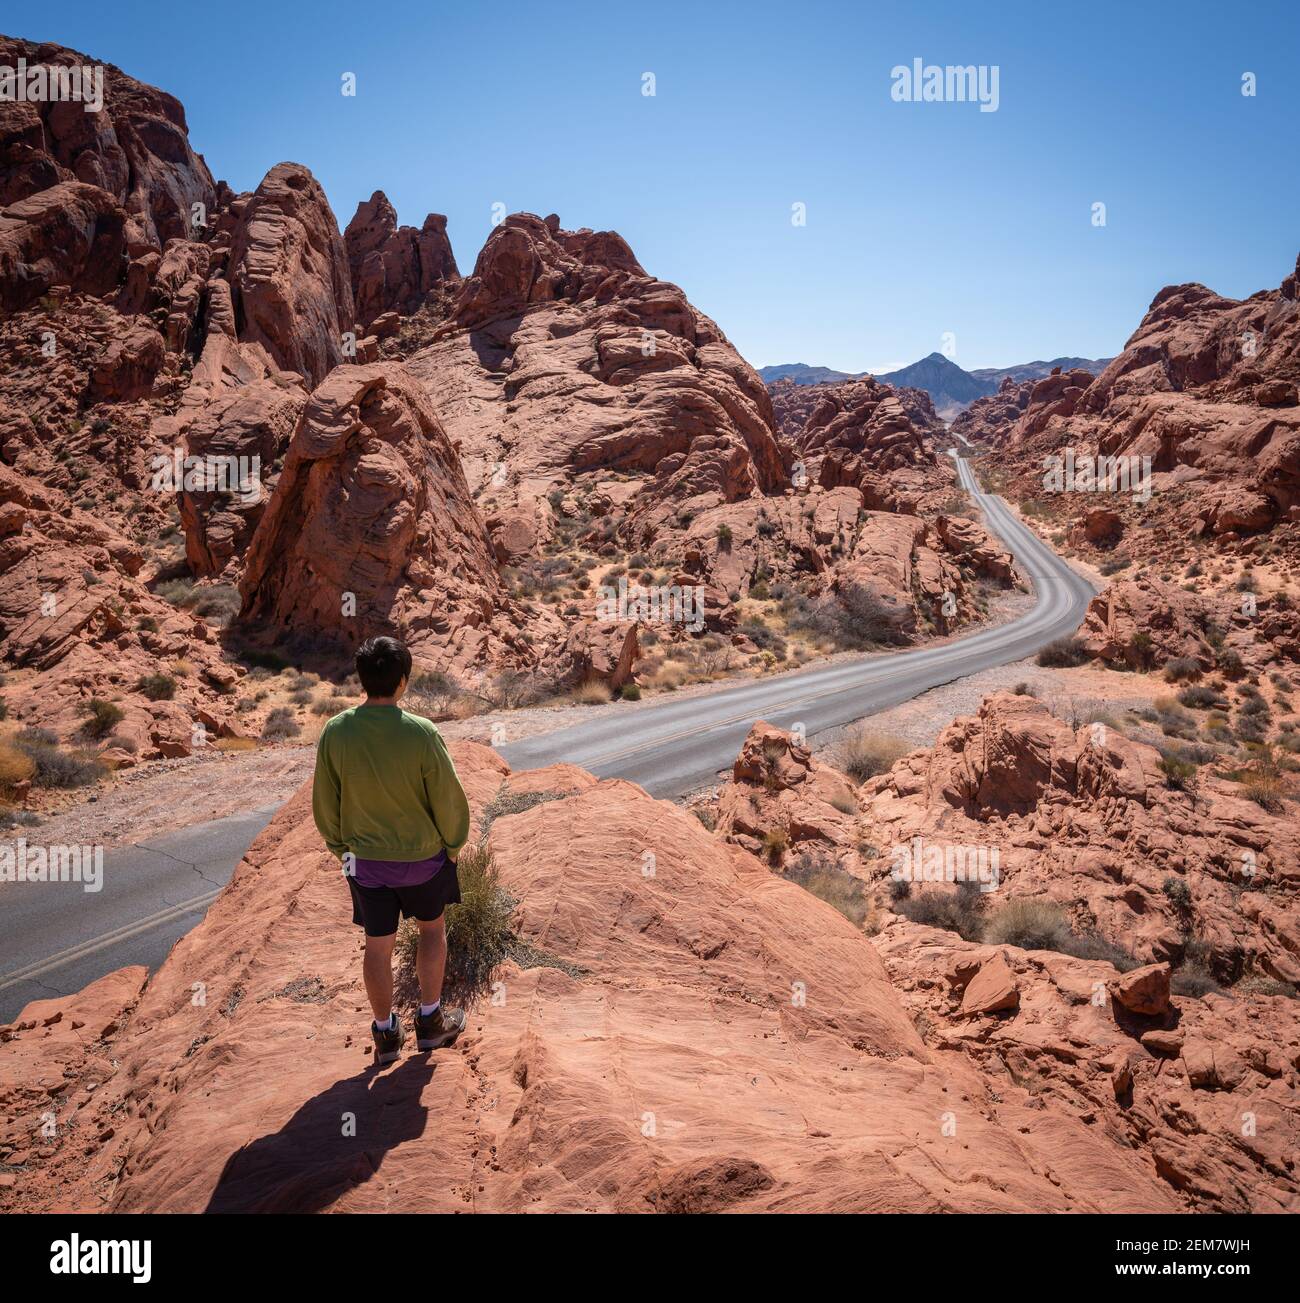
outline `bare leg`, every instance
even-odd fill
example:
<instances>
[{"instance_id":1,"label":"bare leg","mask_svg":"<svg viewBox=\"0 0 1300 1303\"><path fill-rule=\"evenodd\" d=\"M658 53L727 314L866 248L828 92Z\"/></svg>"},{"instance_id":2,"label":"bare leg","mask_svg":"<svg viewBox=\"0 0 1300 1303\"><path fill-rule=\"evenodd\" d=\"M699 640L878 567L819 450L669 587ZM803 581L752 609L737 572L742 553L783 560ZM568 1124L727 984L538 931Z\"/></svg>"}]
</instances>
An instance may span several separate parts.
<instances>
[{"instance_id":1,"label":"bare leg","mask_svg":"<svg viewBox=\"0 0 1300 1303\"><path fill-rule=\"evenodd\" d=\"M419 921L420 934L416 965L422 1004L427 1005L437 1002L441 996L447 950L444 916L432 922Z\"/></svg>"},{"instance_id":2,"label":"bare leg","mask_svg":"<svg viewBox=\"0 0 1300 1303\"><path fill-rule=\"evenodd\" d=\"M392 955L397 933L382 937L367 936L363 964L363 975L365 988L376 1022L385 1023L392 1012L393 981L392 970Z\"/></svg>"}]
</instances>

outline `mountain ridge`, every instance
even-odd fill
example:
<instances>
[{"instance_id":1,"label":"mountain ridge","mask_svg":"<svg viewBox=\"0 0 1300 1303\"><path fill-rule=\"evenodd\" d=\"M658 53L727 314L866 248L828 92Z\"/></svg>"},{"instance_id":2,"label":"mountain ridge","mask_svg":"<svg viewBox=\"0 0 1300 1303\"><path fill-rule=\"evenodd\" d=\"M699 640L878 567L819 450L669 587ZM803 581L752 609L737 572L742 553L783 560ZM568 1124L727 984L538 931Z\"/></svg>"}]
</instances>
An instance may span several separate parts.
<instances>
[{"instance_id":1,"label":"mountain ridge","mask_svg":"<svg viewBox=\"0 0 1300 1303\"><path fill-rule=\"evenodd\" d=\"M937 350L910 365L887 372L848 373L831 368L800 363L778 364L757 369L759 375L768 386L784 378L800 385L846 382L871 374L884 383L923 390L931 397L938 415L945 420L952 419L978 399L996 393L1004 378L1009 376L1017 383L1047 377L1056 368L1066 371L1083 370L1100 375L1112 358L1090 359L1078 357L1064 357L1026 362L1002 368L980 368L967 371Z\"/></svg>"}]
</instances>

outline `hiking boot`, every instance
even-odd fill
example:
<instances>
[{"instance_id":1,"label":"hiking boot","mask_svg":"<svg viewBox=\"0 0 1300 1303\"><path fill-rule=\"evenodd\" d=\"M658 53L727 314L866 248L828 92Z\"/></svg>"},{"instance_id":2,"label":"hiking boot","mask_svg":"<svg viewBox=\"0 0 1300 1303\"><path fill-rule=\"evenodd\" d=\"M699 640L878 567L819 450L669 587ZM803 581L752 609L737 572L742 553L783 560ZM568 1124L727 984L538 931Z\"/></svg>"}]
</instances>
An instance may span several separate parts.
<instances>
[{"instance_id":1,"label":"hiking boot","mask_svg":"<svg viewBox=\"0 0 1300 1303\"><path fill-rule=\"evenodd\" d=\"M417 1011L415 1018L415 1025L418 1051L434 1050L452 1044L464 1028L466 1019L464 1011L458 1008L448 1008L441 1006L426 1018Z\"/></svg>"},{"instance_id":2,"label":"hiking boot","mask_svg":"<svg viewBox=\"0 0 1300 1303\"><path fill-rule=\"evenodd\" d=\"M404 1039L400 1018L394 1016L392 1028L387 1030L380 1029L376 1023L372 1021L372 1035L375 1047L375 1064L382 1065L392 1063L399 1058Z\"/></svg>"}]
</instances>

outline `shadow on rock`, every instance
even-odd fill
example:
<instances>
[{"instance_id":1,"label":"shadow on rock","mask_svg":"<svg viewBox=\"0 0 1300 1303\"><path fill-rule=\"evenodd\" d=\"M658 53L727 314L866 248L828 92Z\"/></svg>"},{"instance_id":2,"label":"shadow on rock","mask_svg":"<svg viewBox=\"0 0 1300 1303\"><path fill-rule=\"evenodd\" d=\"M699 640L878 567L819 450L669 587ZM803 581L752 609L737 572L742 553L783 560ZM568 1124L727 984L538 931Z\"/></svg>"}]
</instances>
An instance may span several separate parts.
<instances>
[{"instance_id":1,"label":"shadow on rock","mask_svg":"<svg viewBox=\"0 0 1300 1303\"><path fill-rule=\"evenodd\" d=\"M307 1213L319 1211L376 1174L389 1150L423 1135L429 1112L421 1097L436 1068L428 1056L406 1058L397 1069L385 1072L372 1065L362 1073L339 1082L304 1103L280 1129L247 1143L228 1158L205 1211L209 1213Z\"/></svg>"}]
</instances>

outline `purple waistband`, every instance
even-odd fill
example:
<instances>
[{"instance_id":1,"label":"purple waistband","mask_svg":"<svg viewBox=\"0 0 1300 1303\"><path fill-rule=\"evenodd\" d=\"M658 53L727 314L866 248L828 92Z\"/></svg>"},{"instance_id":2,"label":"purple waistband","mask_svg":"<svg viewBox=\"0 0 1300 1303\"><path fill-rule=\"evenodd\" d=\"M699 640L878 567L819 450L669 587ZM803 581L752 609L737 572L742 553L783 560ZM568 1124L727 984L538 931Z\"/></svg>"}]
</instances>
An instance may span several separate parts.
<instances>
[{"instance_id":1,"label":"purple waistband","mask_svg":"<svg viewBox=\"0 0 1300 1303\"><path fill-rule=\"evenodd\" d=\"M444 851L432 857L416 861L396 861L356 858L355 863L355 874L354 879L360 887L402 887L418 885L433 877L448 861Z\"/></svg>"}]
</instances>

